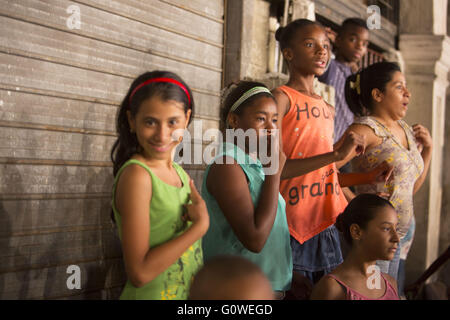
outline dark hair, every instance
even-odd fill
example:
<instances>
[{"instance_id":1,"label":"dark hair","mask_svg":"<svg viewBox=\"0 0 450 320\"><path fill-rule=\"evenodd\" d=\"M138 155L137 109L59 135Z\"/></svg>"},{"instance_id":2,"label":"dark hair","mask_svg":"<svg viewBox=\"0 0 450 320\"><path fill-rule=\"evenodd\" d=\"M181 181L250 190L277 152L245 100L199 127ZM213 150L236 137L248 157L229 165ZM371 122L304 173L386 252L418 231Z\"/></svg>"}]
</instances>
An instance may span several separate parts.
<instances>
[{"instance_id":1,"label":"dark hair","mask_svg":"<svg viewBox=\"0 0 450 320\"><path fill-rule=\"evenodd\" d=\"M194 300L215 299L220 296L222 299L230 297L224 296L223 289L224 286L234 281L241 281L246 278L257 275L266 278L266 276L258 265L242 256L230 255L218 255L206 261L201 269L197 273L194 278L190 288L189 297L190 300Z\"/></svg>"},{"instance_id":2,"label":"dark hair","mask_svg":"<svg viewBox=\"0 0 450 320\"><path fill-rule=\"evenodd\" d=\"M319 22L306 19L298 19L291 22L284 27L279 27L276 32L275 35L276 40L280 43L280 49L283 50L291 46L293 38L295 37L297 31L301 29L306 26L315 25L319 26L323 28L323 27Z\"/></svg>"},{"instance_id":3,"label":"dark hair","mask_svg":"<svg viewBox=\"0 0 450 320\"><path fill-rule=\"evenodd\" d=\"M343 212L337 218L335 226L343 235L347 243L352 244L352 238L350 232L350 227L352 224L356 224L362 228L366 228L369 221L375 218L376 213L382 208L389 207L395 210L393 206L389 201L374 194L360 194L351 200Z\"/></svg>"},{"instance_id":4,"label":"dark hair","mask_svg":"<svg viewBox=\"0 0 450 320\"><path fill-rule=\"evenodd\" d=\"M259 82L247 81L241 81L237 83L232 83L227 86L228 90L232 85L238 85L230 91L227 95L223 103L221 114L221 128L226 130L227 122L227 118L230 110L234 103L246 92L251 89L255 87L268 87ZM251 105L258 99L262 97L270 97L276 102L275 98L271 94L264 92L253 95L242 103L237 109L232 112L240 116L246 107Z\"/></svg>"},{"instance_id":5,"label":"dark hair","mask_svg":"<svg viewBox=\"0 0 450 320\"><path fill-rule=\"evenodd\" d=\"M399 66L395 63L383 61L385 62L381 62L375 63L362 70L357 73L347 77L345 85L345 95L346 101L351 111L357 116L363 116L370 115L373 111L372 89L378 89L384 93L387 82L391 81L394 73L401 70ZM359 77L359 88L360 92L358 94L357 83L358 75Z\"/></svg>"},{"instance_id":6,"label":"dark hair","mask_svg":"<svg viewBox=\"0 0 450 320\"><path fill-rule=\"evenodd\" d=\"M342 35L348 28L352 26L355 27L359 27L369 30L367 26L367 22L359 18L349 18L345 20L344 21L338 31L338 35Z\"/></svg>"},{"instance_id":7,"label":"dark hair","mask_svg":"<svg viewBox=\"0 0 450 320\"><path fill-rule=\"evenodd\" d=\"M194 102L191 90L183 80L177 75L171 72L165 71L154 71L147 72L139 76L134 80L120 106L117 117L116 128L118 137L113 146L111 152L111 159L113 163L113 175L115 176L121 167L134 153L138 152L140 147L137 140L136 134L130 132L130 128L127 116L127 111L129 111L133 117L137 114L142 103L146 100L154 96L160 97L163 101L172 100L183 103L185 113L190 108L194 112ZM190 98L190 104L186 93L181 87L176 84L167 82L157 82L144 85L135 92L130 102L130 95L137 86L150 79L155 78L170 78L179 82L185 87L189 94Z\"/></svg>"}]
</instances>

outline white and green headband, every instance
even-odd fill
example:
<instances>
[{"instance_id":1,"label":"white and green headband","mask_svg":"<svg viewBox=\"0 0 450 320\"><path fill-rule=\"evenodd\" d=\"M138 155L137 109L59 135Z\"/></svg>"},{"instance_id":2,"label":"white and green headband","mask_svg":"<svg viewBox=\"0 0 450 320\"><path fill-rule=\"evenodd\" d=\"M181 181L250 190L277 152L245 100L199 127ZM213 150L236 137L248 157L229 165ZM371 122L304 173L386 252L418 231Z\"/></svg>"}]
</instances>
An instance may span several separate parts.
<instances>
[{"instance_id":1,"label":"white and green headband","mask_svg":"<svg viewBox=\"0 0 450 320\"><path fill-rule=\"evenodd\" d=\"M229 113L233 112L245 101L251 97L257 94L262 93L267 93L271 95L273 95L272 94L269 89L266 88L261 86L256 86L258 87L253 87L253 88L245 92L232 106L229 111Z\"/></svg>"}]
</instances>

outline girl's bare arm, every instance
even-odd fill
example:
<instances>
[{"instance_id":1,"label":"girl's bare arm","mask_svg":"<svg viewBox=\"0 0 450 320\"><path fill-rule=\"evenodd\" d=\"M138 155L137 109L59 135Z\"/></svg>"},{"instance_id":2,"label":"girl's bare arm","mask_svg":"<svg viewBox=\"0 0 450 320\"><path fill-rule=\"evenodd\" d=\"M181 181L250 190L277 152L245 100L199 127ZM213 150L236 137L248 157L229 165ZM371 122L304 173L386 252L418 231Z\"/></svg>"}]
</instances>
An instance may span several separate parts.
<instances>
[{"instance_id":1,"label":"girl's bare arm","mask_svg":"<svg viewBox=\"0 0 450 320\"><path fill-rule=\"evenodd\" d=\"M151 237L149 212L152 195L152 185L150 176L145 169L137 165L131 165L124 170L119 180L116 191L116 206L121 215L122 225L122 246L126 272L131 283L136 287L141 287L154 279L171 265L193 244L205 234L209 226L209 218L205 203L191 186L191 198L193 202L189 210L194 211L197 215L192 218L193 223L186 231L179 236L165 243L155 247L150 247L149 242Z\"/></svg>"}]
</instances>

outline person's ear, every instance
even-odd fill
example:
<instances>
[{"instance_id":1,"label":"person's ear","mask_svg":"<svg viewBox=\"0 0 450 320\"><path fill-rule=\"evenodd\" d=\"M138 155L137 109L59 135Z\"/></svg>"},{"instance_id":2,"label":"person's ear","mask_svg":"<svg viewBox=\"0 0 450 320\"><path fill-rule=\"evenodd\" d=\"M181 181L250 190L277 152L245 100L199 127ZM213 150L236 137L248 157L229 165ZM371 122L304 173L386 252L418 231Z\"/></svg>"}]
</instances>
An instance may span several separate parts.
<instances>
[{"instance_id":1,"label":"person's ear","mask_svg":"<svg viewBox=\"0 0 450 320\"><path fill-rule=\"evenodd\" d=\"M192 113L192 109L188 109L186 113L186 124L185 128L187 129L187 127L189 123L190 118Z\"/></svg>"},{"instance_id":2,"label":"person's ear","mask_svg":"<svg viewBox=\"0 0 450 320\"><path fill-rule=\"evenodd\" d=\"M231 112L230 112L227 117L227 126L230 128L235 129L239 127L239 118L235 113Z\"/></svg>"},{"instance_id":3,"label":"person's ear","mask_svg":"<svg viewBox=\"0 0 450 320\"><path fill-rule=\"evenodd\" d=\"M126 111L129 126L130 128L130 132L134 133L136 130L136 122L132 115L131 114L129 110Z\"/></svg>"},{"instance_id":4,"label":"person's ear","mask_svg":"<svg viewBox=\"0 0 450 320\"><path fill-rule=\"evenodd\" d=\"M384 99L384 94L377 88L373 88L371 94L373 100L379 103Z\"/></svg>"},{"instance_id":5,"label":"person's ear","mask_svg":"<svg viewBox=\"0 0 450 320\"><path fill-rule=\"evenodd\" d=\"M286 48L282 51L283 57L288 61L286 62L291 62L294 56L293 52L291 48Z\"/></svg>"},{"instance_id":6,"label":"person's ear","mask_svg":"<svg viewBox=\"0 0 450 320\"><path fill-rule=\"evenodd\" d=\"M356 224L352 224L350 227L350 234L353 240L357 241L361 240L362 235L362 231L359 225Z\"/></svg>"}]
</instances>

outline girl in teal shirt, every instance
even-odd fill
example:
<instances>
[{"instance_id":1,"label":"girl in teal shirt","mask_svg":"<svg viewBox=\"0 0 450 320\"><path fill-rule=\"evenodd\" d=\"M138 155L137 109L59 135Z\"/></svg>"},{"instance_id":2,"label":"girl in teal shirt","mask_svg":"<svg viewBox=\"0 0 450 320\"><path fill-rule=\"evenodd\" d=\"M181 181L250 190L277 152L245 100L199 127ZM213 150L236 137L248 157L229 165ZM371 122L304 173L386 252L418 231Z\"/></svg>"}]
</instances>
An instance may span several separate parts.
<instances>
[{"instance_id":1,"label":"girl in teal shirt","mask_svg":"<svg viewBox=\"0 0 450 320\"><path fill-rule=\"evenodd\" d=\"M271 161L266 167L273 167L278 161L278 170L266 175L259 157L261 153L257 146L251 145L250 140L239 146L234 140L225 142L219 147L219 153L205 171L202 189L202 196L206 203L210 217L210 227L203 240L203 247L205 260L220 254L231 254L242 256L257 264L264 272L271 282L277 298L281 298L290 287L292 275L292 262L289 233L285 212L285 201L279 193L280 176L285 160L285 155L281 152L271 156ZM266 139L270 148L270 141L276 141L275 150L279 150L278 137L270 139L276 131L278 118L276 103L271 93L263 84L243 81L227 96L223 109L222 120L230 130L253 130L257 138L253 143L258 145L261 139ZM252 151L256 151L258 156L251 156Z\"/></svg>"}]
</instances>

